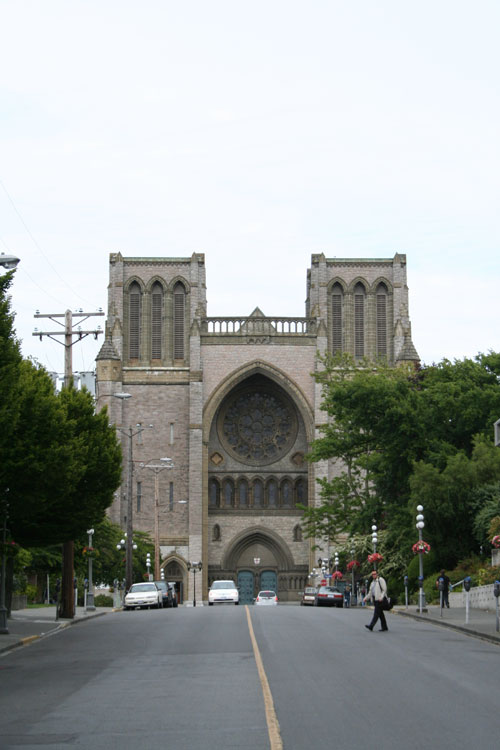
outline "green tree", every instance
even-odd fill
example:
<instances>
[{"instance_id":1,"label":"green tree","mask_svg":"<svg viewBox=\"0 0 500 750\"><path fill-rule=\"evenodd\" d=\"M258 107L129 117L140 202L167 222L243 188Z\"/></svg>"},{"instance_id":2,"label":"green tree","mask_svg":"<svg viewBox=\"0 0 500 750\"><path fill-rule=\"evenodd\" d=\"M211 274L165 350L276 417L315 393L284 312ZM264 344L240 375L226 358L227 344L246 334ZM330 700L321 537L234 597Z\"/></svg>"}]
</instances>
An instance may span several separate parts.
<instances>
[{"instance_id":1,"label":"green tree","mask_svg":"<svg viewBox=\"0 0 500 750\"><path fill-rule=\"evenodd\" d=\"M323 390L322 408L327 414L328 424L321 428L322 435L311 446L309 461L334 459L336 463L335 477L319 480L322 505L318 508L305 508L303 524L307 536L319 536L333 540L341 533L368 533L373 519L387 532L387 550L406 548L411 559L411 543L416 541L415 508L420 501L425 507L426 539L437 546L436 559L442 564L452 564L457 555L475 545L471 519L478 506L472 490L498 478L496 462L500 455L492 446L492 425L500 413L500 355L491 353L452 363L446 360L437 365L417 371L364 362L356 364L348 356L320 358L324 369L315 375Z\"/></svg>"}]
</instances>

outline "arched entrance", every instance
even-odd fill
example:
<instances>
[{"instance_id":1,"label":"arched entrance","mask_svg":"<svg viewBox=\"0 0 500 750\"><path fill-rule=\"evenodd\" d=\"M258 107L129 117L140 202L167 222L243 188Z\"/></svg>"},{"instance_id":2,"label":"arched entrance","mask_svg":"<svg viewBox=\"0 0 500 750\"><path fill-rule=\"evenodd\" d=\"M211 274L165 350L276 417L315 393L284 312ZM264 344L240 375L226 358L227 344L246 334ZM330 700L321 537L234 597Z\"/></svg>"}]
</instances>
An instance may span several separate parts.
<instances>
[{"instance_id":1,"label":"arched entrance","mask_svg":"<svg viewBox=\"0 0 500 750\"><path fill-rule=\"evenodd\" d=\"M174 558L165 563L162 567L165 581L174 583L176 591L178 604L182 603L184 599L184 573L183 568L179 562L179 561Z\"/></svg>"},{"instance_id":2,"label":"arched entrance","mask_svg":"<svg viewBox=\"0 0 500 750\"><path fill-rule=\"evenodd\" d=\"M272 570L263 570L260 576L260 590L271 590L277 593L278 589L278 585L277 576L276 572Z\"/></svg>"}]
</instances>

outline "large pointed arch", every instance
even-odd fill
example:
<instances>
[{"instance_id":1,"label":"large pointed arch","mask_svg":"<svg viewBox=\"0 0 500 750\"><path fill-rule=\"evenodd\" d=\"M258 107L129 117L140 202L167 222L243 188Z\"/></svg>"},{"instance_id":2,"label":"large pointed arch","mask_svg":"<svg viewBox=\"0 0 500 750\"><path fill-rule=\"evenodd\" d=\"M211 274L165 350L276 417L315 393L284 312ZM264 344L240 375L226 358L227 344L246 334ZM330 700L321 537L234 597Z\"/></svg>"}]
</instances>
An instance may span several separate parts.
<instances>
[{"instance_id":1,"label":"large pointed arch","mask_svg":"<svg viewBox=\"0 0 500 750\"><path fill-rule=\"evenodd\" d=\"M204 407L203 428L204 442L207 444L213 420L220 405L235 387L253 375L259 374L268 378L283 389L293 400L302 418L305 427L308 444L312 441L314 434L314 418L313 411L305 396L299 386L287 375L283 371L271 364L260 360L256 360L247 364L230 374L221 382L208 399Z\"/></svg>"},{"instance_id":2,"label":"large pointed arch","mask_svg":"<svg viewBox=\"0 0 500 750\"><path fill-rule=\"evenodd\" d=\"M256 544L260 544L269 549L277 561L278 565L278 571L288 571L294 568L294 563L293 556L288 546L280 536L270 529L259 526L255 526L247 529L237 535L228 546L225 552L222 564L222 568L228 570L236 570L238 564L238 560L246 549Z\"/></svg>"}]
</instances>

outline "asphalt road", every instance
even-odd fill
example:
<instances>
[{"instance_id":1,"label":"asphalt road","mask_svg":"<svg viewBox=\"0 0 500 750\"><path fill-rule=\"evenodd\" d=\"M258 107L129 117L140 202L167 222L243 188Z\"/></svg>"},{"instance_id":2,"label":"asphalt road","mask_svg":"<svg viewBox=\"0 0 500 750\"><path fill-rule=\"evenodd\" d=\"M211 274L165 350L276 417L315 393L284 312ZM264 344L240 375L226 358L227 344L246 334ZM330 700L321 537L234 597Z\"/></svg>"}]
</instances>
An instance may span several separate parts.
<instances>
[{"instance_id":1,"label":"asphalt road","mask_svg":"<svg viewBox=\"0 0 500 750\"><path fill-rule=\"evenodd\" d=\"M93 619L0 657L0 748L68 748L75 747L135 749L163 747L173 750L217 748L269 748L269 707L252 643L246 607L198 607L173 610L120 612ZM366 611L279 606L249 608L252 627L278 721L281 740L287 750L334 747L343 750L376 747L386 750L420 748L464 750L476 746L487 750L498 747L498 678L500 647L405 617L389 616L389 633L369 632L363 627L370 614Z\"/></svg>"}]
</instances>

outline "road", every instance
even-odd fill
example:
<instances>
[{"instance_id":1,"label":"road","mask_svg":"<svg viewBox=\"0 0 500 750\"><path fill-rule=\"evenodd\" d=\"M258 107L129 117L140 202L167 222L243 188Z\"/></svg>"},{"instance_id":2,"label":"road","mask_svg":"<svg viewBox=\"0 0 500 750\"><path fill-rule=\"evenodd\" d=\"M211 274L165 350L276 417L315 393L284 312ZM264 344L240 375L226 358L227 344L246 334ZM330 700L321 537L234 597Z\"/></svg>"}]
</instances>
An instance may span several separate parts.
<instances>
[{"instance_id":1,"label":"road","mask_svg":"<svg viewBox=\"0 0 500 750\"><path fill-rule=\"evenodd\" d=\"M201 607L172 610L119 612L84 622L0 657L0 748L69 748L73 747L189 750L238 748L303 750L332 747L347 750L371 747L409 749L423 747L460 750L476 746L487 749L498 747L498 679L500 647L455 632L394 615L389 617L389 633L367 632L368 611L361 609L345 610L282 606L274 607Z\"/></svg>"}]
</instances>

